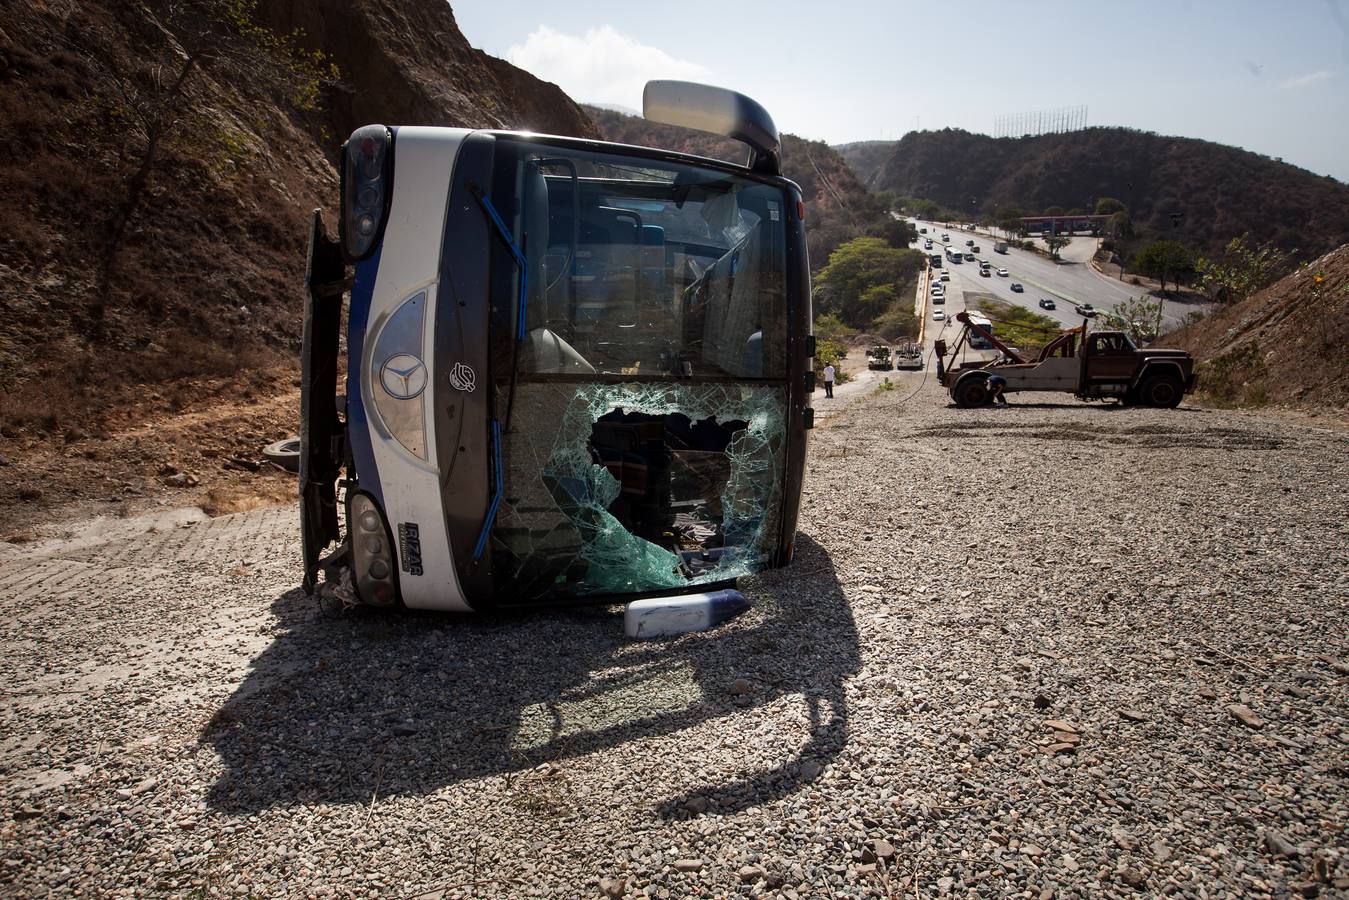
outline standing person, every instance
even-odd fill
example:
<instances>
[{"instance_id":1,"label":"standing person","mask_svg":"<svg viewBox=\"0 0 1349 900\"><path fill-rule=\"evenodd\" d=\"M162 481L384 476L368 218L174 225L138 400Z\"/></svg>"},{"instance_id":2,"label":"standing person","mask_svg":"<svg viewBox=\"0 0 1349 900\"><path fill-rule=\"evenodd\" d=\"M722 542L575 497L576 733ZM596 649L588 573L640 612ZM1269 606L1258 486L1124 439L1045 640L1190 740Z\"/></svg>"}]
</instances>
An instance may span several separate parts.
<instances>
[{"instance_id":1,"label":"standing person","mask_svg":"<svg viewBox=\"0 0 1349 900\"><path fill-rule=\"evenodd\" d=\"M832 398L835 379L835 368L831 362L825 366L823 370L823 379L826 398Z\"/></svg>"}]
</instances>

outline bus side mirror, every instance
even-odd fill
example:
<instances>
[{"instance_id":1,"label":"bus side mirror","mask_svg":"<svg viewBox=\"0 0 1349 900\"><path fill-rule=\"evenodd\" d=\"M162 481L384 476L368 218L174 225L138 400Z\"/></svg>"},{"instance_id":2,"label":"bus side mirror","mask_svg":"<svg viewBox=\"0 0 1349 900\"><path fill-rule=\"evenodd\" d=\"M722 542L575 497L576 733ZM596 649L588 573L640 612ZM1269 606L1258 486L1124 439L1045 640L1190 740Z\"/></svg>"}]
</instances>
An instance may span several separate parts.
<instances>
[{"instance_id":1,"label":"bus side mirror","mask_svg":"<svg viewBox=\"0 0 1349 900\"><path fill-rule=\"evenodd\" d=\"M668 80L647 81L643 95L643 117L650 121L723 135L742 142L751 149L749 168L757 172L772 175L781 175L780 136L773 119L761 105L747 96L727 89L691 82Z\"/></svg>"}]
</instances>

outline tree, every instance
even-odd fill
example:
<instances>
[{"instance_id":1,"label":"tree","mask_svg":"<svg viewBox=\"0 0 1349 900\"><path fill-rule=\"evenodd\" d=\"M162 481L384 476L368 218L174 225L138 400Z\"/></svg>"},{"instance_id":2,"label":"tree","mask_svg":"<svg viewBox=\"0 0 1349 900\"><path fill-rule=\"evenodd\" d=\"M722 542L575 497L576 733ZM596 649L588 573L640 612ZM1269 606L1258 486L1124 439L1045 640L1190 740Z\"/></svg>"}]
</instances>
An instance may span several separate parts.
<instances>
[{"instance_id":1,"label":"tree","mask_svg":"<svg viewBox=\"0 0 1349 900\"><path fill-rule=\"evenodd\" d=\"M133 4L142 41L143 65L131 72L121 71L116 59L101 59L104 49L96 45L88 50L96 65L108 72L114 93L112 115L121 121L135 155L134 168L127 177L125 198L112 212L100 272L103 296L115 267L118 250L161 165L165 149L184 135L213 134L215 127L208 112L201 110L194 96L194 81L204 72L210 72L219 80L242 86L255 95L265 95L304 113L317 108L322 86L336 77L336 71L319 52L302 49L298 33L279 35L254 20L258 0L173 0L156 6ZM95 309L95 329L101 327L101 310Z\"/></svg>"},{"instance_id":2,"label":"tree","mask_svg":"<svg viewBox=\"0 0 1349 900\"><path fill-rule=\"evenodd\" d=\"M1226 302L1237 302L1254 293L1278 278L1284 270L1289 254L1279 250L1269 243L1256 246L1251 241L1248 233L1229 241L1222 256L1214 259L1200 258L1195 265L1203 289L1211 295Z\"/></svg>"},{"instance_id":3,"label":"tree","mask_svg":"<svg viewBox=\"0 0 1349 900\"><path fill-rule=\"evenodd\" d=\"M1192 253L1178 242L1170 240L1158 240L1144 246L1134 257L1132 265L1134 269L1159 280L1162 293L1166 292L1166 281L1171 280L1178 286L1180 282L1193 276L1195 272L1195 263Z\"/></svg>"},{"instance_id":4,"label":"tree","mask_svg":"<svg viewBox=\"0 0 1349 900\"><path fill-rule=\"evenodd\" d=\"M1044 211L1044 215L1049 216L1063 216L1065 213L1064 209L1060 206L1052 206Z\"/></svg>"},{"instance_id":5,"label":"tree","mask_svg":"<svg viewBox=\"0 0 1349 900\"><path fill-rule=\"evenodd\" d=\"M910 221L906 219L896 219L888 215L885 219L872 226L868 233L873 236L883 238L891 247L903 249L908 247L916 241L918 236L916 226Z\"/></svg>"},{"instance_id":6,"label":"tree","mask_svg":"<svg viewBox=\"0 0 1349 900\"><path fill-rule=\"evenodd\" d=\"M892 248L879 237L860 237L842 244L834 251L818 278L821 313L835 315L846 325L860 330L870 328L875 319L903 296L926 261L925 254L918 251Z\"/></svg>"},{"instance_id":7,"label":"tree","mask_svg":"<svg viewBox=\"0 0 1349 900\"><path fill-rule=\"evenodd\" d=\"M1113 215L1122 212L1126 212L1126 207L1120 200L1109 197L1102 197L1096 201L1094 215Z\"/></svg>"},{"instance_id":8,"label":"tree","mask_svg":"<svg viewBox=\"0 0 1349 900\"><path fill-rule=\"evenodd\" d=\"M876 193L875 198L884 210L892 210L898 208L898 199L895 193L890 190L881 190Z\"/></svg>"},{"instance_id":9,"label":"tree","mask_svg":"<svg viewBox=\"0 0 1349 900\"><path fill-rule=\"evenodd\" d=\"M916 199L911 203L911 208L913 212L917 217L928 220L932 220L936 218L941 208L935 201L923 199Z\"/></svg>"},{"instance_id":10,"label":"tree","mask_svg":"<svg viewBox=\"0 0 1349 900\"><path fill-rule=\"evenodd\" d=\"M1043 239L1048 247L1052 259L1057 259L1059 250L1066 246L1070 243L1070 238L1066 235L1055 233L1051 234L1046 234Z\"/></svg>"},{"instance_id":11,"label":"tree","mask_svg":"<svg viewBox=\"0 0 1349 900\"><path fill-rule=\"evenodd\" d=\"M1116 324L1137 344L1148 343L1156 338L1161 315L1162 305L1161 300L1153 300L1145 295L1124 301L1115 307L1114 314L1118 320Z\"/></svg>"}]
</instances>

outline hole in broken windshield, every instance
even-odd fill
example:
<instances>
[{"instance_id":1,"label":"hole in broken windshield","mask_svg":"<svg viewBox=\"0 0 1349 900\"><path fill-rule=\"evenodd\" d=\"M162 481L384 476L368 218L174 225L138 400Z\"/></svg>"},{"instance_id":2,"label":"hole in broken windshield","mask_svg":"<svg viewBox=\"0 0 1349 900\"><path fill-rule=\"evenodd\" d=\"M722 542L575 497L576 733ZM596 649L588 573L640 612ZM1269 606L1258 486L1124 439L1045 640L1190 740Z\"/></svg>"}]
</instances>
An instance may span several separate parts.
<instances>
[{"instance_id":1,"label":"hole in broken windshield","mask_svg":"<svg viewBox=\"0 0 1349 900\"><path fill-rule=\"evenodd\" d=\"M723 497L731 475L731 461L726 452L737 434L749 427L747 422L735 419L721 424L711 417L695 421L685 414L654 415L616 410L600 417L591 429L590 446L593 461L606 469L619 485L619 491L606 510L634 535L677 554L684 575L694 577L718 565L725 540Z\"/></svg>"}]
</instances>

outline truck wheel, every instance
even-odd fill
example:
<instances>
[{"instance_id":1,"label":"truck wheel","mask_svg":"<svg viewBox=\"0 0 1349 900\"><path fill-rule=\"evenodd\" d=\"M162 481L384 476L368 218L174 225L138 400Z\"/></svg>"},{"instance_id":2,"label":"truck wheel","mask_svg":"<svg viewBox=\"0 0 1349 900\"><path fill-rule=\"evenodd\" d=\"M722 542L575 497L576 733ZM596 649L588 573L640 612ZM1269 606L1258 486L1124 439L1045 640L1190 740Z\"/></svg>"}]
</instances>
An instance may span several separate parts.
<instances>
[{"instance_id":1,"label":"truck wheel","mask_svg":"<svg viewBox=\"0 0 1349 900\"><path fill-rule=\"evenodd\" d=\"M1145 379L1138 390L1138 398L1144 403L1150 406L1160 408L1174 408L1179 405L1184 395L1184 388L1182 382L1173 375L1165 374L1156 374Z\"/></svg>"},{"instance_id":2,"label":"truck wheel","mask_svg":"<svg viewBox=\"0 0 1349 900\"><path fill-rule=\"evenodd\" d=\"M953 392L953 398L958 406L962 408L972 408L986 405L989 401L988 393L986 387L986 378L966 378L958 384Z\"/></svg>"}]
</instances>

